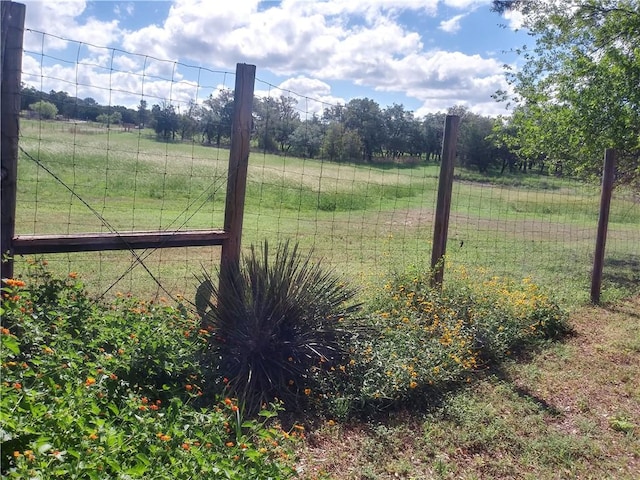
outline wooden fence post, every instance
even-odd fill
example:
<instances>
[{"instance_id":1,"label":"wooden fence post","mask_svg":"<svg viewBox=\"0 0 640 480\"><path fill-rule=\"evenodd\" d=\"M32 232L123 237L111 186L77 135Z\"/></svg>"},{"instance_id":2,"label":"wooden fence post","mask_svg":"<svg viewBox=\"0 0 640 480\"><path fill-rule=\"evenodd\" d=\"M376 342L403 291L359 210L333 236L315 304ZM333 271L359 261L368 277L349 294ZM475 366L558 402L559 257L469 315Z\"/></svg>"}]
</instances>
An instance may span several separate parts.
<instances>
[{"instance_id":1,"label":"wooden fence post","mask_svg":"<svg viewBox=\"0 0 640 480\"><path fill-rule=\"evenodd\" d=\"M19 120L21 101L20 97L24 25L26 6L23 4L1 1L1 30L2 34L1 59L1 139L1 179L0 192L1 225L0 230L1 278L13 278L13 239L15 231L17 168L19 149Z\"/></svg>"},{"instance_id":2,"label":"wooden fence post","mask_svg":"<svg viewBox=\"0 0 640 480\"><path fill-rule=\"evenodd\" d=\"M240 261L241 244L248 164L250 149L250 139L252 127L252 111L256 66L247 64L237 64L234 97L234 107L226 198L224 229L229 235L222 245L220 273L221 278L225 278L224 270L229 268L237 269Z\"/></svg>"},{"instance_id":3,"label":"wooden fence post","mask_svg":"<svg viewBox=\"0 0 640 480\"><path fill-rule=\"evenodd\" d=\"M609 217L610 205L615 177L616 153L614 149L605 149L600 208L598 226L591 285L591 302L598 305L600 298L605 249Z\"/></svg>"},{"instance_id":4,"label":"wooden fence post","mask_svg":"<svg viewBox=\"0 0 640 480\"><path fill-rule=\"evenodd\" d=\"M444 268L443 262L446 248L451 201L454 167L456 152L456 147L460 117L455 115L447 115L445 123L439 180L437 202L435 217L431 267L433 272L432 285L440 288L442 284Z\"/></svg>"}]
</instances>

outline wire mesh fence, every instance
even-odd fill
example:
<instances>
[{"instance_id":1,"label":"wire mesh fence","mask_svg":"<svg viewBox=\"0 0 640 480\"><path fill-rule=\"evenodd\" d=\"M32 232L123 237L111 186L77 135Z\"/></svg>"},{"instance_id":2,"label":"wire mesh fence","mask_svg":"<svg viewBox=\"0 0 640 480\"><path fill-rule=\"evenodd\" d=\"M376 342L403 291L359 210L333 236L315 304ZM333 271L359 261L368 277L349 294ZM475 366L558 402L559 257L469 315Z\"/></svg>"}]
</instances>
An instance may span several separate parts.
<instances>
[{"instance_id":1,"label":"wire mesh fence","mask_svg":"<svg viewBox=\"0 0 640 480\"><path fill-rule=\"evenodd\" d=\"M16 234L32 235L52 233L111 232L143 230L179 231L223 226L228 152L226 132L220 130L225 110L219 102L233 86L234 74L88 44L27 30L28 44L41 47L26 50L22 76L34 96L25 103L32 105L58 92L68 92L58 119L46 119L41 115L25 114L21 121ZM440 163L430 155L389 154L344 158L333 154L330 132L339 131L345 149L346 130L332 130L342 106L256 80L252 148L250 157L244 217L243 248L265 241L293 240L353 281L363 284L377 283L390 272L429 267ZM447 250L447 265L476 269L488 275L526 276L567 296L581 290L586 300L596 235L600 188L547 173L517 173L487 176L456 167ZM218 247L187 247L176 249L58 254L44 256L56 272L79 272L89 288L101 296L125 290L142 296L193 295L196 274L219 263ZM636 192L617 189L613 199L605 261L605 289L631 285L640 279L640 198ZM85 119L96 105L106 106L99 121ZM66 42L66 57L47 49L57 42ZM158 123L173 113L178 122L163 129ZM24 259L17 261L18 273L24 272ZM51 85L57 85L49 95L42 93Z\"/></svg>"}]
</instances>

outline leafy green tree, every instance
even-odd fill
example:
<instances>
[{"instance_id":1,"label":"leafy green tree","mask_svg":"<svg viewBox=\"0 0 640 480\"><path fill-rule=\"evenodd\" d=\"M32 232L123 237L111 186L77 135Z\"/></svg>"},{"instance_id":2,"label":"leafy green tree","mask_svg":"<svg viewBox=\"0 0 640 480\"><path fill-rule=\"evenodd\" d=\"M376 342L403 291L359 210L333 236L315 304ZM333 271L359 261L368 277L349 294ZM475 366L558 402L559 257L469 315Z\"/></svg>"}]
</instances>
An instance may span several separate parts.
<instances>
[{"instance_id":1,"label":"leafy green tree","mask_svg":"<svg viewBox=\"0 0 640 480\"><path fill-rule=\"evenodd\" d=\"M446 115L442 113L435 113L426 115L423 122L425 147L425 151L427 160L433 159L439 161L441 154L445 120Z\"/></svg>"},{"instance_id":2,"label":"leafy green tree","mask_svg":"<svg viewBox=\"0 0 640 480\"><path fill-rule=\"evenodd\" d=\"M110 113L102 113L96 117L96 121L100 123L108 126L114 124L112 125L117 125L122 123L122 114L118 111Z\"/></svg>"},{"instance_id":3,"label":"leafy green tree","mask_svg":"<svg viewBox=\"0 0 640 480\"><path fill-rule=\"evenodd\" d=\"M40 100L28 106L30 110L37 113L40 118L45 119L54 119L58 112L58 109L55 104L42 100Z\"/></svg>"},{"instance_id":4,"label":"leafy green tree","mask_svg":"<svg viewBox=\"0 0 640 480\"><path fill-rule=\"evenodd\" d=\"M150 113L148 109L147 100L141 99L139 104L137 108L138 116L137 120L140 127L144 128L147 123L149 122L150 118Z\"/></svg>"},{"instance_id":5,"label":"leafy green tree","mask_svg":"<svg viewBox=\"0 0 640 480\"><path fill-rule=\"evenodd\" d=\"M382 147L384 139L384 123L381 110L379 104L373 100L368 98L362 99L353 99L347 104L346 108L344 124L346 129L353 130L359 134L363 148L362 155L363 159L370 162L375 153L382 153Z\"/></svg>"},{"instance_id":6,"label":"leafy green tree","mask_svg":"<svg viewBox=\"0 0 640 480\"><path fill-rule=\"evenodd\" d=\"M179 118L174 106L163 101L162 106L155 104L152 108L152 126L157 135L165 139L175 139L175 135L179 128Z\"/></svg>"},{"instance_id":7,"label":"leafy green tree","mask_svg":"<svg viewBox=\"0 0 640 480\"><path fill-rule=\"evenodd\" d=\"M199 126L200 108L192 99L188 104L185 112L179 115L179 132L181 140L192 140L198 131Z\"/></svg>"},{"instance_id":8,"label":"leafy green tree","mask_svg":"<svg viewBox=\"0 0 640 480\"><path fill-rule=\"evenodd\" d=\"M388 156L397 157L404 154L410 149L409 142L411 132L410 127L413 121L413 113L405 110L403 104L395 104L383 110L382 117L385 125L384 148Z\"/></svg>"},{"instance_id":9,"label":"leafy green tree","mask_svg":"<svg viewBox=\"0 0 640 480\"><path fill-rule=\"evenodd\" d=\"M292 149L292 153L307 158L314 158L319 154L323 143L324 128L317 116L313 115L311 119L303 121L297 129L290 135L289 139Z\"/></svg>"},{"instance_id":10,"label":"leafy green tree","mask_svg":"<svg viewBox=\"0 0 640 480\"><path fill-rule=\"evenodd\" d=\"M520 49L525 64L519 71L507 73L515 94L511 99L505 92L499 92L498 98L515 101L520 107L515 113L511 126L515 131L514 143L518 143L522 152L529 154L536 152L562 161L564 166L573 173L587 176L600 173L604 148L615 147L619 152L618 174L621 180L640 182L640 174L640 87L640 6L638 0L570 0L559 2L552 0L528 1L493 1L493 8L500 13L510 9L517 10L523 14L525 27L536 39L535 49Z\"/></svg>"},{"instance_id":11,"label":"leafy green tree","mask_svg":"<svg viewBox=\"0 0 640 480\"><path fill-rule=\"evenodd\" d=\"M222 139L226 138L230 140L231 136L234 105L234 91L229 89L223 89L219 91L217 96L210 95L208 99L204 101L200 123L200 127L206 142L210 144L215 142L216 146L220 147Z\"/></svg>"},{"instance_id":12,"label":"leafy green tree","mask_svg":"<svg viewBox=\"0 0 640 480\"><path fill-rule=\"evenodd\" d=\"M494 164L499 161L497 153L497 148L492 138L494 122L491 118L478 115L461 106L455 106L450 109L449 114L459 115L461 119L458 140L457 154L462 165L469 168L477 168L480 173L487 173Z\"/></svg>"},{"instance_id":13,"label":"leafy green tree","mask_svg":"<svg viewBox=\"0 0 640 480\"><path fill-rule=\"evenodd\" d=\"M30 86L28 87L23 83L21 86L21 92L20 96L21 100L21 110L26 110L30 109L30 105L37 103L39 100L43 100L46 94L45 94Z\"/></svg>"},{"instance_id":14,"label":"leafy green tree","mask_svg":"<svg viewBox=\"0 0 640 480\"><path fill-rule=\"evenodd\" d=\"M342 140L343 134L343 124L336 122L329 124L323 139L322 148L323 155L331 161L337 161L342 159L343 153L343 144Z\"/></svg>"}]
</instances>

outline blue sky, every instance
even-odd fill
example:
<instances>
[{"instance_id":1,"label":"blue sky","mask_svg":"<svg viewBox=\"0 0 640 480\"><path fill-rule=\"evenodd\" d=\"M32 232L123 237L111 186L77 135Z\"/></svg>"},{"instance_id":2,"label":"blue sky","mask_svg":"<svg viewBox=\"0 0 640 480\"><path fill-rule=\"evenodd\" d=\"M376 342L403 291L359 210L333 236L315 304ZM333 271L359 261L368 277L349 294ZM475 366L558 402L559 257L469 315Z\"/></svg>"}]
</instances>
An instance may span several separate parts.
<instances>
[{"instance_id":1,"label":"blue sky","mask_svg":"<svg viewBox=\"0 0 640 480\"><path fill-rule=\"evenodd\" d=\"M98 102L134 106L143 98L151 105L165 101L186 107L190 99L201 101L219 88L233 88L233 74L237 62L257 65L256 94L279 95L291 91L303 113L321 112L324 106L347 102L353 98L370 97L383 107L399 102L419 116L461 105L486 116L506 113L503 105L495 103L490 94L505 87L503 63L517 67L517 57L508 51L528 41L526 33L517 30L519 17L504 18L490 11L490 0L345 0L260 2L256 0L94 1L75 0L45 1L26 0L27 10L23 73L23 82L44 90L64 90L79 98L94 97Z\"/></svg>"}]
</instances>

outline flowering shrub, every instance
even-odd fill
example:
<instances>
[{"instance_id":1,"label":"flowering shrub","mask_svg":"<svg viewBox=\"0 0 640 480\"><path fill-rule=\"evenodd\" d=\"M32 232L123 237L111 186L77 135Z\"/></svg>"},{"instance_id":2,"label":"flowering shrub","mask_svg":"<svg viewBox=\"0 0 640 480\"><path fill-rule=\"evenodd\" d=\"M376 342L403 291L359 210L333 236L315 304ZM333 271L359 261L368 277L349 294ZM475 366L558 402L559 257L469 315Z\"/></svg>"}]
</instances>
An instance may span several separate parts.
<instances>
[{"instance_id":1,"label":"flowering shrub","mask_svg":"<svg viewBox=\"0 0 640 480\"><path fill-rule=\"evenodd\" d=\"M350 360L338 367L343 373L338 382L328 383L319 397L330 400L336 413L345 415L355 408L360 409L367 406L380 406L423 399L430 391L445 389L453 383L470 381L473 374L480 369L485 369L514 352L568 332L566 314L528 278L519 283L507 279L494 277L482 282L461 269L448 274L448 280L442 291L431 288L429 273L419 273L396 277L385 285L384 289L370 305L369 323L376 335L355 337Z\"/></svg>"},{"instance_id":2,"label":"flowering shrub","mask_svg":"<svg viewBox=\"0 0 640 480\"><path fill-rule=\"evenodd\" d=\"M198 321L183 308L141 301L121 295L111 304L97 304L88 297L74 274L65 279L54 279L39 264L34 264L28 280L9 279L3 282L2 295L0 435L3 478L139 478L168 479L206 478L289 478L295 474L290 456L292 441L303 433L299 426L288 432L277 428L270 418L277 415L278 405L266 406L254 420L244 420L234 399L203 399L202 392L204 387L198 359L207 341L208 332L200 330Z\"/></svg>"}]
</instances>

